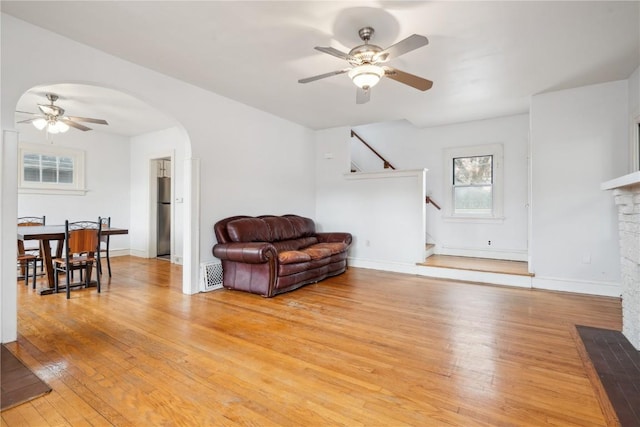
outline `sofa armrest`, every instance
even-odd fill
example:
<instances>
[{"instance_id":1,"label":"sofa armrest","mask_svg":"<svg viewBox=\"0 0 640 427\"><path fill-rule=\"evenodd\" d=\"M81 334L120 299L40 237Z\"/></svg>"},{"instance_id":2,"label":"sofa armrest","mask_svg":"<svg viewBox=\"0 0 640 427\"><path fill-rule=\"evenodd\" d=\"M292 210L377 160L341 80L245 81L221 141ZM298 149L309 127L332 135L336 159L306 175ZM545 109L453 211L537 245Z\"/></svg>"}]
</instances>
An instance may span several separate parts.
<instances>
[{"instance_id":1,"label":"sofa armrest","mask_svg":"<svg viewBox=\"0 0 640 427\"><path fill-rule=\"evenodd\" d=\"M226 260L245 263L255 264L266 263L273 259L277 260L277 252L275 248L271 243L265 242L248 242L244 243L239 242L233 243L216 244L213 249L213 255L222 260Z\"/></svg>"},{"instance_id":2,"label":"sofa armrest","mask_svg":"<svg viewBox=\"0 0 640 427\"><path fill-rule=\"evenodd\" d=\"M350 246L352 242L352 236L350 233L340 232L329 232L325 233L315 233L319 243L344 243L348 246Z\"/></svg>"}]
</instances>

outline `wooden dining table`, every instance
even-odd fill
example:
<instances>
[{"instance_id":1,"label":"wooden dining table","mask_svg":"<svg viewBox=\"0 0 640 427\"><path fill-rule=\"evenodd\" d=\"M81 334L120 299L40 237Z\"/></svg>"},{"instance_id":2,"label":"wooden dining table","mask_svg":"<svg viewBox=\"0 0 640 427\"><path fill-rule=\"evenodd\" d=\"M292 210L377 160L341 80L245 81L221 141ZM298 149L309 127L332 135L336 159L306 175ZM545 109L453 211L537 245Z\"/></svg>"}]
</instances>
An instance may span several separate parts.
<instances>
[{"instance_id":1,"label":"wooden dining table","mask_svg":"<svg viewBox=\"0 0 640 427\"><path fill-rule=\"evenodd\" d=\"M57 242L55 258L62 258L63 243L65 238L65 225L45 225L43 226L38 226L18 227L18 231L17 238L22 241L33 240L39 240L45 270L48 284L48 288L40 290L40 295L54 293L54 269L51 242ZM128 229L112 227L105 227L101 229L101 235L124 235L128 234Z\"/></svg>"}]
</instances>

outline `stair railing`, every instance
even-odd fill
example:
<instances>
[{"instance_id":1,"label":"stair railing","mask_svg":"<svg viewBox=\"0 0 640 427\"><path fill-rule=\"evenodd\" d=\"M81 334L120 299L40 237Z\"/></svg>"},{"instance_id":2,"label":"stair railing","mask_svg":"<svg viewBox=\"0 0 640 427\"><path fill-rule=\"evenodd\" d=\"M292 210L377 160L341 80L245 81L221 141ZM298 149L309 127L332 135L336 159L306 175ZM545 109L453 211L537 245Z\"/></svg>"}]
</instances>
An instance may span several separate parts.
<instances>
[{"instance_id":1,"label":"stair railing","mask_svg":"<svg viewBox=\"0 0 640 427\"><path fill-rule=\"evenodd\" d=\"M351 138L355 137L358 139L372 152L381 160L383 161L384 168L386 169L391 168L389 169L395 170L395 167L383 157L372 147L359 136L355 131L351 130Z\"/></svg>"},{"instance_id":2,"label":"stair railing","mask_svg":"<svg viewBox=\"0 0 640 427\"><path fill-rule=\"evenodd\" d=\"M436 202L432 200L430 196L426 196L426 201L425 199L426 204L432 204L433 206L439 210L441 210L441 208Z\"/></svg>"}]
</instances>

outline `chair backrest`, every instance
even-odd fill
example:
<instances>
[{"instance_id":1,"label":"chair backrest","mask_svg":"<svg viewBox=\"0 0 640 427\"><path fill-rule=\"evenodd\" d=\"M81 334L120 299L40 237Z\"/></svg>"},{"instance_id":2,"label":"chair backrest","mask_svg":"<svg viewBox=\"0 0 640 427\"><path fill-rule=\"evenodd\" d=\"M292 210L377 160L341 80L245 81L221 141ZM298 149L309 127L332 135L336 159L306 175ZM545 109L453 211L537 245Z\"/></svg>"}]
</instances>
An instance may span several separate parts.
<instances>
[{"instance_id":1,"label":"chair backrest","mask_svg":"<svg viewBox=\"0 0 640 427\"><path fill-rule=\"evenodd\" d=\"M102 217L101 220L101 228L110 228L110 217ZM110 236L108 235L101 235L100 240L102 242L108 242Z\"/></svg>"},{"instance_id":2,"label":"chair backrest","mask_svg":"<svg viewBox=\"0 0 640 427\"><path fill-rule=\"evenodd\" d=\"M41 226L46 225L46 218L44 215L41 217L32 217L34 216L19 217L17 223L18 226Z\"/></svg>"},{"instance_id":3,"label":"chair backrest","mask_svg":"<svg viewBox=\"0 0 640 427\"><path fill-rule=\"evenodd\" d=\"M17 227L30 226L41 226L45 225L46 221L46 217L44 215L41 217L26 216L24 217L18 217L17 222ZM17 244L18 255L25 255L25 246L24 241L18 239ZM28 246L28 250L38 249L39 245L32 245Z\"/></svg>"},{"instance_id":4,"label":"chair backrest","mask_svg":"<svg viewBox=\"0 0 640 427\"><path fill-rule=\"evenodd\" d=\"M65 239L66 243L67 257L71 254L78 254L94 252L98 252L99 248L98 247L100 239L101 223L99 218L97 222L91 221L81 221L73 222L65 221Z\"/></svg>"}]
</instances>

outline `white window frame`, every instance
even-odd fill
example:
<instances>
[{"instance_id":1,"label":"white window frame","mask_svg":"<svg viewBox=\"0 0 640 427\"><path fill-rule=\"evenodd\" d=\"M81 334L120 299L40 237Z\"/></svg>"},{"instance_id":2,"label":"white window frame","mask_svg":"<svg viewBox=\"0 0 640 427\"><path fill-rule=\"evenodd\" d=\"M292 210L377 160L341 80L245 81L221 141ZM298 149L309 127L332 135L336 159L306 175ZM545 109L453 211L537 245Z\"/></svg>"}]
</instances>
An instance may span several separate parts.
<instances>
[{"instance_id":1,"label":"white window frame","mask_svg":"<svg viewBox=\"0 0 640 427\"><path fill-rule=\"evenodd\" d=\"M489 144L484 145L449 148L445 149L443 157L444 161L444 192L445 196L444 203L444 218L448 221L473 222L499 222L504 220L503 193L503 144ZM482 156L492 156L492 172L493 176L492 191L492 212L486 215L478 214L456 214L454 207L453 163L455 158L476 157Z\"/></svg>"},{"instance_id":2,"label":"white window frame","mask_svg":"<svg viewBox=\"0 0 640 427\"><path fill-rule=\"evenodd\" d=\"M25 143L20 143L18 157L18 190L19 194L53 194L76 195L84 195L87 191L85 187L85 151L54 145L49 145ZM69 157L73 159L73 174L72 183L49 183L24 181L24 154L34 154L55 156L62 157Z\"/></svg>"}]
</instances>

